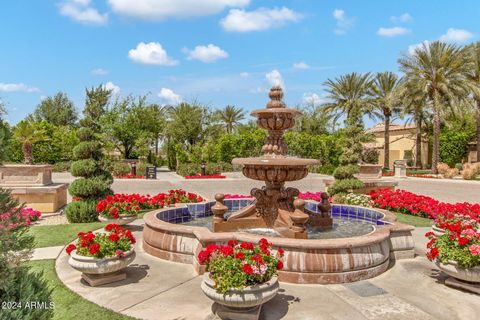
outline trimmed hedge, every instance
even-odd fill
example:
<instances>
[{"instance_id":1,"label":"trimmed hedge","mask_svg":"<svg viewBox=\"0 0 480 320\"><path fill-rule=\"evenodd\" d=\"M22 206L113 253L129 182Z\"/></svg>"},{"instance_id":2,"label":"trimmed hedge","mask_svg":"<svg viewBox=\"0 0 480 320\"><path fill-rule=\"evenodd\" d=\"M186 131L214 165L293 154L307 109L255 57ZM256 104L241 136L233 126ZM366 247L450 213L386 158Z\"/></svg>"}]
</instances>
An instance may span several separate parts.
<instances>
[{"instance_id":1,"label":"trimmed hedge","mask_svg":"<svg viewBox=\"0 0 480 320\"><path fill-rule=\"evenodd\" d=\"M99 220L98 219L98 214L96 210L96 206L97 202L96 200L83 200L81 201L74 201L69 204L66 208L65 212L67 219L70 223L85 223Z\"/></svg>"},{"instance_id":2,"label":"trimmed hedge","mask_svg":"<svg viewBox=\"0 0 480 320\"><path fill-rule=\"evenodd\" d=\"M71 173L73 176L88 177L93 176L96 172L98 170L98 166L96 162L94 160L90 159L86 159L82 160L79 160L75 162L71 165Z\"/></svg>"}]
</instances>

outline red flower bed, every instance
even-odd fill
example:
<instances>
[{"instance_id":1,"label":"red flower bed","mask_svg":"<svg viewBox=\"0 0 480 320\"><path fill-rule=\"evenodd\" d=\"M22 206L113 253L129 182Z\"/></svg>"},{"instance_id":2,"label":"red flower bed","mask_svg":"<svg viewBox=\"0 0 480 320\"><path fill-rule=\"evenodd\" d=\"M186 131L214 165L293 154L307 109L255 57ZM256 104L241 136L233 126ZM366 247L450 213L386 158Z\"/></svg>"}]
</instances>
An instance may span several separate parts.
<instances>
[{"instance_id":1,"label":"red flower bed","mask_svg":"<svg viewBox=\"0 0 480 320\"><path fill-rule=\"evenodd\" d=\"M145 176L141 175L137 175L131 173L124 175L116 176L113 178L122 179L145 179Z\"/></svg>"},{"instance_id":2,"label":"red flower bed","mask_svg":"<svg viewBox=\"0 0 480 320\"><path fill-rule=\"evenodd\" d=\"M176 190L169 190L168 193L160 193L154 196L134 194L116 194L112 196L107 196L105 200L101 200L97 203L96 210L99 214L107 218L117 219L121 216L125 216L136 215L141 210L150 210L162 208L171 204L180 203L194 203L203 201L204 199L200 196L194 193L188 193L180 188Z\"/></svg>"},{"instance_id":3,"label":"red flower bed","mask_svg":"<svg viewBox=\"0 0 480 320\"><path fill-rule=\"evenodd\" d=\"M371 191L370 194L374 207L414 215L435 219L441 216L445 216L449 214L457 214L469 217L476 220L480 218L480 204L462 203L453 203L455 204L440 202L430 197L416 194L403 190L392 191L388 189L380 189L377 191Z\"/></svg>"},{"instance_id":4,"label":"red flower bed","mask_svg":"<svg viewBox=\"0 0 480 320\"><path fill-rule=\"evenodd\" d=\"M41 217L41 212L37 210L30 208L20 208L22 209L15 208L13 212L6 212L0 215L0 229L4 228L12 230L22 226L29 226L33 222L37 221Z\"/></svg>"},{"instance_id":5,"label":"red flower bed","mask_svg":"<svg viewBox=\"0 0 480 320\"><path fill-rule=\"evenodd\" d=\"M205 176L199 175L189 176L185 176L185 179L223 179L227 177L220 174L213 174L211 175L203 175Z\"/></svg>"}]
</instances>

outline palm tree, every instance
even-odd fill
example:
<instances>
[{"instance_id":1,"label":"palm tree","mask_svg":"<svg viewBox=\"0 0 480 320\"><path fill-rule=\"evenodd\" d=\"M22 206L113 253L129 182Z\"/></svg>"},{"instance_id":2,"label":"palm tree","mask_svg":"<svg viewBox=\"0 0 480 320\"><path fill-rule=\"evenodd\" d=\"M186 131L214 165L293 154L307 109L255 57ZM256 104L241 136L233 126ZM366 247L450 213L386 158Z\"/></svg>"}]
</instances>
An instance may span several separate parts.
<instances>
[{"instance_id":1,"label":"palm tree","mask_svg":"<svg viewBox=\"0 0 480 320\"><path fill-rule=\"evenodd\" d=\"M402 115L409 115L414 116L407 118L407 124L413 121L416 127L415 140L415 167L419 168L423 168L422 159L422 150L423 128L429 118L431 118L430 109L427 103L427 98L425 92L411 85L408 81L404 81L401 86L400 95L402 98Z\"/></svg>"},{"instance_id":2,"label":"palm tree","mask_svg":"<svg viewBox=\"0 0 480 320\"><path fill-rule=\"evenodd\" d=\"M370 73L360 74L354 72L349 74L343 75L333 80L329 79L324 83L327 93L327 98L332 101L324 105L324 111L333 113L333 119L335 123L342 115L346 114L347 119L352 115L360 115L366 112L368 113L368 95L372 82Z\"/></svg>"},{"instance_id":3,"label":"palm tree","mask_svg":"<svg viewBox=\"0 0 480 320\"><path fill-rule=\"evenodd\" d=\"M370 95L373 98L371 102L374 108L377 117L384 120L384 168L389 170L389 156L390 122L392 116L399 113L400 109L401 101L399 93L400 93L400 86L401 80L394 72L384 72L380 73L377 73L373 81Z\"/></svg>"},{"instance_id":4,"label":"palm tree","mask_svg":"<svg viewBox=\"0 0 480 320\"><path fill-rule=\"evenodd\" d=\"M46 131L38 126L36 123L29 122L25 120L21 120L15 127L13 135L16 140L22 145L22 151L24 155L24 160L25 164L32 165L34 164L33 151L33 145L38 142L46 140Z\"/></svg>"},{"instance_id":5,"label":"palm tree","mask_svg":"<svg viewBox=\"0 0 480 320\"><path fill-rule=\"evenodd\" d=\"M477 108L476 117L476 136L477 142L476 146L477 156L477 161L480 161L480 42L476 42L468 47L469 60L471 61L473 65L470 72L467 77L473 86L475 90L473 90L473 98L475 102Z\"/></svg>"},{"instance_id":6,"label":"palm tree","mask_svg":"<svg viewBox=\"0 0 480 320\"><path fill-rule=\"evenodd\" d=\"M472 86L470 82L466 81L466 76L473 65L466 58L465 49L461 48L455 45L436 41L431 43L424 43L421 47L417 48L413 54L404 54L399 60L400 68L405 74L409 82L415 87L422 90L426 93L428 101L432 103L433 111L433 133L432 170L435 174L438 173L437 166L439 159L439 148L440 126L442 108L456 100L462 100L466 98Z\"/></svg>"},{"instance_id":7,"label":"palm tree","mask_svg":"<svg viewBox=\"0 0 480 320\"><path fill-rule=\"evenodd\" d=\"M233 106L228 105L222 110L217 111L217 114L220 120L225 126L225 131L228 133L232 133L235 125L239 124L241 120L245 119L245 111L241 108L237 108Z\"/></svg>"}]
</instances>

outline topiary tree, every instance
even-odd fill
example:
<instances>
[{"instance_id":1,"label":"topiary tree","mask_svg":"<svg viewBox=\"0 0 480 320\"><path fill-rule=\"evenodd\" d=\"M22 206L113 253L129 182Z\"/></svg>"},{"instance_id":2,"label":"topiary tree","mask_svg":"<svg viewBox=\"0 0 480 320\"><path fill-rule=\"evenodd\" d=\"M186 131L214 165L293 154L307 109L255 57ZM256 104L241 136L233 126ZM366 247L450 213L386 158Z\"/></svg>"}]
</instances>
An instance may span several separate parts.
<instances>
[{"instance_id":1,"label":"topiary tree","mask_svg":"<svg viewBox=\"0 0 480 320\"><path fill-rule=\"evenodd\" d=\"M3 306L0 312L0 319L51 319L53 316L53 312L50 295L51 292L45 281L41 279L42 275L37 273L30 272L26 264L31 254L34 243L34 239L31 233L29 233L29 222L28 217L23 216L18 201L12 198L9 191L0 188L0 302L7 302L24 303L33 301L44 304L47 308L25 308L22 304L22 308L10 308Z\"/></svg>"},{"instance_id":2,"label":"topiary tree","mask_svg":"<svg viewBox=\"0 0 480 320\"><path fill-rule=\"evenodd\" d=\"M111 92L100 86L86 91L86 104L84 112L84 117L80 122L81 128L78 129L77 134L80 142L73 150L73 156L76 160L71 167L71 174L79 178L72 182L69 187L69 191L72 196L81 199L71 202L66 209L66 214L68 221L72 223L87 222L92 222L97 220L98 214L95 207L98 200L108 195L113 193L109 186L114 182L110 172L104 169L102 146L100 139L100 130L99 119L105 112Z\"/></svg>"},{"instance_id":3,"label":"topiary tree","mask_svg":"<svg viewBox=\"0 0 480 320\"><path fill-rule=\"evenodd\" d=\"M335 183L328 188L328 193L331 195L350 192L355 189L363 188L363 183L353 175L359 172L359 168L358 164L361 159L363 148L362 144L364 137L364 129L362 120L358 108L353 108L346 120L346 124L345 135L342 141L343 152L339 159L339 167L334 172Z\"/></svg>"}]
</instances>

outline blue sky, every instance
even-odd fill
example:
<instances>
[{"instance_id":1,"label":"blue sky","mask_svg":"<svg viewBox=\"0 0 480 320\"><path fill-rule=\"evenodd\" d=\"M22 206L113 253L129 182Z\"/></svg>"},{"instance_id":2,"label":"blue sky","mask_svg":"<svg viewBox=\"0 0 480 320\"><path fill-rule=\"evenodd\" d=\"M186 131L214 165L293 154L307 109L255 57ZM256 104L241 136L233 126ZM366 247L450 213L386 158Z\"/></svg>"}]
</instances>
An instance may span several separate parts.
<instances>
[{"instance_id":1,"label":"blue sky","mask_svg":"<svg viewBox=\"0 0 480 320\"><path fill-rule=\"evenodd\" d=\"M250 110L264 106L267 101L266 92L273 83L281 82L285 88L285 100L290 106L313 101L317 103L324 99L322 84L326 79L354 71L360 72L397 71L397 58L418 43L440 39L461 44L479 40L480 30L480 1L475 0L455 2L445 0L335 1L292 0L288 1L254 0L92 0L37 1L17 0L0 3L0 97L8 108L7 120L13 124L32 112L41 99L61 91L66 92L80 111L83 107L85 88L102 84L114 89L118 96L149 94L149 101L162 104L195 99L214 108L220 108L230 104Z\"/></svg>"}]
</instances>

